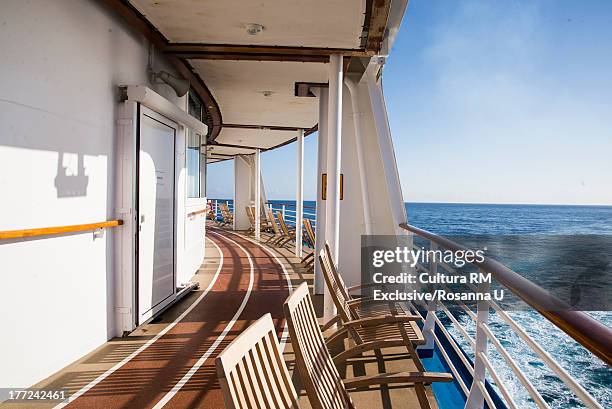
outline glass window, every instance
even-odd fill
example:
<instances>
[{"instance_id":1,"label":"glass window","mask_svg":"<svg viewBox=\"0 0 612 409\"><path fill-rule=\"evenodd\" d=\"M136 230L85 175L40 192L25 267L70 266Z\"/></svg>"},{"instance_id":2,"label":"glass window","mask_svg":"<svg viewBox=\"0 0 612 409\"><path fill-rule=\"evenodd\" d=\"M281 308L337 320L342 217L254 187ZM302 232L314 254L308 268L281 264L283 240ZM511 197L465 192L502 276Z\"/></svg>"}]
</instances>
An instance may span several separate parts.
<instances>
[{"instance_id":1,"label":"glass window","mask_svg":"<svg viewBox=\"0 0 612 409\"><path fill-rule=\"evenodd\" d=\"M189 128L186 155L187 179L187 197L192 198L200 198L200 160L201 156L200 152L201 148L200 135Z\"/></svg>"},{"instance_id":2,"label":"glass window","mask_svg":"<svg viewBox=\"0 0 612 409\"><path fill-rule=\"evenodd\" d=\"M186 152L187 188L187 198L194 198L205 197L205 178L206 160L205 151L202 153L205 137L189 129L188 134ZM204 114L203 105L195 93L190 91L188 95L188 113L202 122L204 118Z\"/></svg>"}]
</instances>

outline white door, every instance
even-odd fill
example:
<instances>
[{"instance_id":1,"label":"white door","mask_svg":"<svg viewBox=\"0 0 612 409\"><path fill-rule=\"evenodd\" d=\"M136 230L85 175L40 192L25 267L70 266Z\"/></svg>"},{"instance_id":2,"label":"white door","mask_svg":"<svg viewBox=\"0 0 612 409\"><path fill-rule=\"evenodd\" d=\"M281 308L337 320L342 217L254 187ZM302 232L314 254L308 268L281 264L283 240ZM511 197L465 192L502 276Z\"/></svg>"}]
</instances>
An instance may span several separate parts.
<instances>
[{"instance_id":1,"label":"white door","mask_svg":"<svg viewBox=\"0 0 612 409\"><path fill-rule=\"evenodd\" d=\"M175 167L174 160L176 124L161 116L141 106L138 169L138 218L139 222L138 239L138 269L137 273L138 303L138 325L173 300L176 290L175 280L174 243L175 239L174 228L174 203Z\"/></svg>"}]
</instances>

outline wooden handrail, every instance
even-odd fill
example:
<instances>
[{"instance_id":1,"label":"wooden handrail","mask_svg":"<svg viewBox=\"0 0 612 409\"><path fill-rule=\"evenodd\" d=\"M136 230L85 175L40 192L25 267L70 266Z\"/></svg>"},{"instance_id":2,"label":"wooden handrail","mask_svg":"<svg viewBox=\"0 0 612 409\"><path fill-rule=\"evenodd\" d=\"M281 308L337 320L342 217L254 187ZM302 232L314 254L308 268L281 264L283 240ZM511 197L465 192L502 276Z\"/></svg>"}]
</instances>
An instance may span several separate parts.
<instances>
[{"instance_id":1,"label":"wooden handrail","mask_svg":"<svg viewBox=\"0 0 612 409\"><path fill-rule=\"evenodd\" d=\"M564 332L601 359L608 365L612 366L612 330L585 312L571 310L569 306L552 295L547 291L499 262L485 256L484 261L472 263L488 273L500 283ZM446 249L454 251L464 251L469 249L464 246L430 232L402 222L400 227L433 242Z\"/></svg>"},{"instance_id":2,"label":"wooden handrail","mask_svg":"<svg viewBox=\"0 0 612 409\"><path fill-rule=\"evenodd\" d=\"M205 213L209 210L208 209L204 209L202 210L196 211L188 213L187 216L188 217L190 217L195 216L199 214Z\"/></svg>"},{"instance_id":3,"label":"wooden handrail","mask_svg":"<svg viewBox=\"0 0 612 409\"><path fill-rule=\"evenodd\" d=\"M0 231L0 240L5 239L13 239L18 238L42 236L66 233L91 230L116 227L123 224L123 220L112 220L108 221L96 223L61 226L20 230L4 231Z\"/></svg>"}]
</instances>

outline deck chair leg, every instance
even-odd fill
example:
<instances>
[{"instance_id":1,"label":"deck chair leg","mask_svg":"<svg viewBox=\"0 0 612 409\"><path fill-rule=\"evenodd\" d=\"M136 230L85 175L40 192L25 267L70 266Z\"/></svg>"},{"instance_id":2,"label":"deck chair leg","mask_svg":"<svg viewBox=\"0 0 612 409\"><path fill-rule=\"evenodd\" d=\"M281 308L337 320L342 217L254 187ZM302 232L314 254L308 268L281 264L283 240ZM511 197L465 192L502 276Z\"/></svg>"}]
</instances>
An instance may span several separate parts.
<instances>
[{"instance_id":1,"label":"deck chair leg","mask_svg":"<svg viewBox=\"0 0 612 409\"><path fill-rule=\"evenodd\" d=\"M424 384L422 383L415 383L414 385L416 394L418 399L419 403L421 409L431 409L427 396Z\"/></svg>"}]
</instances>

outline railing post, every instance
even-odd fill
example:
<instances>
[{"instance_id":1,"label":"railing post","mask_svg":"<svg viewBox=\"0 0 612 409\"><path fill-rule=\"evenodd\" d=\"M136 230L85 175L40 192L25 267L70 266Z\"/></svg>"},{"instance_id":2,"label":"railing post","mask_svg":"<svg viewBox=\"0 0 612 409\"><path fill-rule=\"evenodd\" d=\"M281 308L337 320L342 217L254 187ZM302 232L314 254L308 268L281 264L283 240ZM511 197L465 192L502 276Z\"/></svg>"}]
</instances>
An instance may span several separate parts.
<instances>
[{"instance_id":1,"label":"railing post","mask_svg":"<svg viewBox=\"0 0 612 409\"><path fill-rule=\"evenodd\" d=\"M484 396L482 391L478 384L481 383L484 387L485 383L486 367L483 359L487 354L487 336L483 327L488 324L489 316L489 303L486 301L478 301L477 305L476 324L476 334L474 352L474 370L473 381L469 393L465 408L468 409L482 409L484 406ZM478 287L478 291L482 293L489 291L490 283L482 282ZM487 274L483 270L479 270L480 273Z\"/></svg>"},{"instance_id":2,"label":"railing post","mask_svg":"<svg viewBox=\"0 0 612 409\"><path fill-rule=\"evenodd\" d=\"M286 208L285 204L282 204L281 207L282 215L284 220L286 220Z\"/></svg>"},{"instance_id":3,"label":"railing post","mask_svg":"<svg viewBox=\"0 0 612 409\"><path fill-rule=\"evenodd\" d=\"M433 353L434 345L435 318L436 310L436 305L434 301L427 304L427 312L424 324L423 325L423 335L425 339L425 344L418 347L418 351L425 351L428 356L430 352ZM429 268L429 275L434 277L437 273L438 263L435 256L438 246L436 243L430 241L430 249L433 253L434 257L430 259Z\"/></svg>"},{"instance_id":4,"label":"railing post","mask_svg":"<svg viewBox=\"0 0 612 409\"><path fill-rule=\"evenodd\" d=\"M217 220L218 216L218 202L216 198L214 201L214 207L215 221Z\"/></svg>"}]
</instances>

